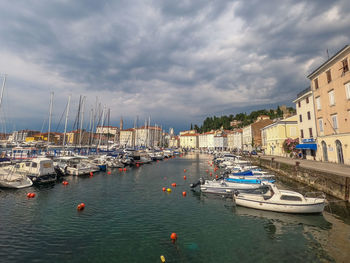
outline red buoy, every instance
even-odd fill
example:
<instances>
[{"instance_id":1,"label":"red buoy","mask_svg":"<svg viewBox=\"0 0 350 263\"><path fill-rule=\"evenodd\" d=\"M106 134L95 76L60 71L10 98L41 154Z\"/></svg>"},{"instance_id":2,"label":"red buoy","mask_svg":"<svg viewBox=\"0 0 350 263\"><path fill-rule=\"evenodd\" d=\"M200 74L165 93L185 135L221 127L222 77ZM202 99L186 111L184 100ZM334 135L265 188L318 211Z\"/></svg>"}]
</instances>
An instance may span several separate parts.
<instances>
[{"instance_id":1,"label":"red buoy","mask_svg":"<svg viewBox=\"0 0 350 263\"><path fill-rule=\"evenodd\" d=\"M183 177L185 181L187 178L186 176Z\"/></svg>"},{"instance_id":2,"label":"red buoy","mask_svg":"<svg viewBox=\"0 0 350 263\"><path fill-rule=\"evenodd\" d=\"M119 168L120 173L122 170L123 172L123 168Z\"/></svg>"},{"instance_id":3,"label":"red buoy","mask_svg":"<svg viewBox=\"0 0 350 263\"><path fill-rule=\"evenodd\" d=\"M110 175L111 173L111 171L108 171L107 174Z\"/></svg>"},{"instance_id":4,"label":"red buoy","mask_svg":"<svg viewBox=\"0 0 350 263\"><path fill-rule=\"evenodd\" d=\"M27 198L31 198L31 193L27 193Z\"/></svg>"},{"instance_id":5,"label":"red buoy","mask_svg":"<svg viewBox=\"0 0 350 263\"><path fill-rule=\"evenodd\" d=\"M69 184L67 181L63 181L62 184L65 186Z\"/></svg>"},{"instance_id":6,"label":"red buoy","mask_svg":"<svg viewBox=\"0 0 350 263\"><path fill-rule=\"evenodd\" d=\"M207 168L206 172L208 173L209 171Z\"/></svg>"},{"instance_id":7,"label":"red buoy","mask_svg":"<svg viewBox=\"0 0 350 263\"><path fill-rule=\"evenodd\" d=\"M162 191L165 192L166 190L165 186L164 188L163 186Z\"/></svg>"},{"instance_id":8,"label":"red buoy","mask_svg":"<svg viewBox=\"0 0 350 263\"><path fill-rule=\"evenodd\" d=\"M183 194L182 195L185 197L187 194L185 191L181 193Z\"/></svg>"},{"instance_id":9,"label":"red buoy","mask_svg":"<svg viewBox=\"0 0 350 263\"><path fill-rule=\"evenodd\" d=\"M78 212L79 211L81 211L85 208L85 204L84 203L80 203L77 207Z\"/></svg>"},{"instance_id":10,"label":"red buoy","mask_svg":"<svg viewBox=\"0 0 350 263\"><path fill-rule=\"evenodd\" d=\"M127 171L127 168L124 168L123 171Z\"/></svg>"},{"instance_id":11,"label":"red buoy","mask_svg":"<svg viewBox=\"0 0 350 263\"><path fill-rule=\"evenodd\" d=\"M176 187L176 183L172 183L171 185L172 187Z\"/></svg>"},{"instance_id":12,"label":"red buoy","mask_svg":"<svg viewBox=\"0 0 350 263\"><path fill-rule=\"evenodd\" d=\"M90 172L90 176L93 176L93 172Z\"/></svg>"},{"instance_id":13,"label":"red buoy","mask_svg":"<svg viewBox=\"0 0 350 263\"><path fill-rule=\"evenodd\" d=\"M210 172L210 176L212 176L212 172Z\"/></svg>"},{"instance_id":14,"label":"red buoy","mask_svg":"<svg viewBox=\"0 0 350 263\"><path fill-rule=\"evenodd\" d=\"M175 243L175 242L177 239L177 234L176 233L172 233L170 237L173 243Z\"/></svg>"},{"instance_id":15,"label":"red buoy","mask_svg":"<svg viewBox=\"0 0 350 263\"><path fill-rule=\"evenodd\" d=\"M184 172L186 172L186 169L184 169Z\"/></svg>"},{"instance_id":16,"label":"red buoy","mask_svg":"<svg viewBox=\"0 0 350 263\"><path fill-rule=\"evenodd\" d=\"M216 175L216 179L218 179L218 175Z\"/></svg>"}]
</instances>

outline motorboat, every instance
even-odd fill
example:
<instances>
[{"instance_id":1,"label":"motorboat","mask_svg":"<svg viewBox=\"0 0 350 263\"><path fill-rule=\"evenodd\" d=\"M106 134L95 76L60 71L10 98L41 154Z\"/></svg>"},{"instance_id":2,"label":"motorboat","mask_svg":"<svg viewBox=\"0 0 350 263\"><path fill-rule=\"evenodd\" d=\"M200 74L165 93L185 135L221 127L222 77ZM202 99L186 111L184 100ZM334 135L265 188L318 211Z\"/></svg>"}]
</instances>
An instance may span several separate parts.
<instances>
[{"instance_id":1,"label":"motorboat","mask_svg":"<svg viewBox=\"0 0 350 263\"><path fill-rule=\"evenodd\" d=\"M255 194L251 193L244 193L236 192L234 196L235 201L236 205L241 206L257 209L277 212L292 213L322 213L326 204L326 199L324 194L322 193L321 197L307 197L297 192L292 191L288 190L282 190L278 189L276 185L271 183L263 183L269 189L264 193Z\"/></svg>"},{"instance_id":2,"label":"motorboat","mask_svg":"<svg viewBox=\"0 0 350 263\"><path fill-rule=\"evenodd\" d=\"M33 184L45 184L52 183L56 182L57 178L57 174L54 168L54 167L52 159L47 158L43 157L38 157L28 161L19 163L15 165L15 172L20 173L29 177Z\"/></svg>"},{"instance_id":3,"label":"motorboat","mask_svg":"<svg viewBox=\"0 0 350 263\"><path fill-rule=\"evenodd\" d=\"M250 179L263 180L267 180L272 179L276 176L272 174L268 174L267 172L260 171L256 171L248 170L247 171L239 172L232 173L228 175L228 178L237 179Z\"/></svg>"},{"instance_id":4,"label":"motorboat","mask_svg":"<svg viewBox=\"0 0 350 263\"><path fill-rule=\"evenodd\" d=\"M14 165L10 165L10 166L1 167L0 170L0 187L5 188L12 188L19 189L32 186L34 184L33 183L25 174L16 172L16 169Z\"/></svg>"},{"instance_id":5,"label":"motorboat","mask_svg":"<svg viewBox=\"0 0 350 263\"><path fill-rule=\"evenodd\" d=\"M85 158L76 156L63 156L65 157L60 157L55 160L54 164L62 170L64 174L69 175L81 175L90 174L91 172L95 172L99 171L99 167L98 166L91 163Z\"/></svg>"}]
</instances>

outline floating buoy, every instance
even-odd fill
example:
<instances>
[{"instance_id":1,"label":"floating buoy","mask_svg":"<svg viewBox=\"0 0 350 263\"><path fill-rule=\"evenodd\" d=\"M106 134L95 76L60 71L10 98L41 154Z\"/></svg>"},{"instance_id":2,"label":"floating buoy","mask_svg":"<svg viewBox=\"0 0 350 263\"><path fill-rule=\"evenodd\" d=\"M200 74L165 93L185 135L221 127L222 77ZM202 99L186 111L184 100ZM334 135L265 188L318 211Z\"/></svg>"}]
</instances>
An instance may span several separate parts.
<instances>
[{"instance_id":1,"label":"floating buoy","mask_svg":"<svg viewBox=\"0 0 350 263\"><path fill-rule=\"evenodd\" d=\"M80 203L77 207L78 212L79 211L81 211L85 208L85 204L84 203Z\"/></svg>"},{"instance_id":2,"label":"floating buoy","mask_svg":"<svg viewBox=\"0 0 350 263\"><path fill-rule=\"evenodd\" d=\"M216 175L216 179L218 179L218 175Z\"/></svg>"},{"instance_id":3,"label":"floating buoy","mask_svg":"<svg viewBox=\"0 0 350 263\"><path fill-rule=\"evenodd\" d=\"M175 242L177 239L177 234L176 233L172 233L170 237L173 243L175 243Z\"/></svg>"},{"instance_id":4,"label":"floating buoy","mask_svg":"<svg viewBox=\"0 0 350 263\"><path fill-rule=\"evenodd\" d=\"M210 176L212 176L212 172L210 172Z\"/></svg>"},{"instance_id":5,"label":"floating buoy","mask_svg":"<svg viewBox=\"0 0 350 263\"><path fill-rule=\"evenodd\" d=\"M127 172L127 168L123 168L124 173L126 170Z\"/></svg>"},{"instance_id":6,"label":"floating buoy","mask_svg":"<svg viewBox=\"0 0 350 263\"><path fill-rule=\"evenodd\" d=\"M172 187L176 187L176 183L172 183L171 185Z\"/></svg>"},{"instance_id":7,"label":"floating buoy","mask_svg":"<svg viewBox=\"0 0 350 263\"><path fill-rule=\"evenodd\" d=\"M93 176L93 172L90 172L90 176Z\"/></svg>"},{"instance_id":8,"label":"floating buoy","mask_svg":"<svg viewBox=\"0 0 350 263\"><path fill-rule=\"evenodd\" d=\"M184 169L184 172L186 172L186 169Z\"/></svg>"},{"instance_id":9,"label":"floating buoy","mask_svg":"<svg viewBox=\"0 0 350 263\"><path fill-rule=\"evenodd\" d=\"M27 198L34 198L35 197L35 193L27 193Z\"/></svg>"},{"instance_id":10,"label":"floating buoy","mask_svg":"<svg viewBox=\"0 0 350 263\"><path fill-rule=\"evenodd\" d=\"M107 174L110 175L111 173L111 171L108 171Z\"/></svg>"},{"instance_id":11,"label":"floating buoy","mask_svg":"<svg viewBox=\"0 0 350 263\"><path fill-rule=\"evenodd\" d=\"M162 263L165 263L166 261L165 262L165 258L162 254L160 257Z\"/></svg>"},{"instance_id":12,"label":"floating buoy","mask_svg":"<svg viewBox=\"0 0 350 263\"><path fill-rule=\"evenodd\" d=\"M187 194L185 191L181 193L183 194L182 195L185 197Z\"/></svg>"},{"instance_id":13,"label":"floating buoy","mask_svg":"<svg viewBox=\"0 0 350 263\"><path fill-rule=\"evenodd\" d=\"M169 188L167 188L167 192L169 192L169 193L173 191Z\"/></svg>"},{"instance_id":14,"label":"floating buoy","mask_svg":"<svg viewBox=\"0 0 350 263\"><path fill-rule=\"evenodd\" d=\"M119 168L120 173L122 171L124 170L121 168Z\"/></svg>"},{"instance_id":15,"label":"floating buoy","mask_svg":"<svg viewBox=\"0 0 350 263\"><path fill-rule=\"evenodd\" d=\"M186 176L183 177L185 181L187 178Z\"/></svg>"},{"instance_id":16,"label":"floating buoy","mask_svg":"<svg viewBox=\"0 0 350 263\"><path fill-rule=\"evenodd\" d=\"M206 172L208 173L209 171L207 168Z\"/></svg>"},{"instance_id":17,"label":"floating buoy","mask_svg":"<svg viewBox=\"0 0 350 263\"><path fill-rule=\"evenodd\" d=\"M137 167L141 166L137 163L136 166Z\"/></svg>"},{"instance_id":18,"label":"floating buoy","mask_svg":"<svg viewBox=\"0 0 350 263\"><path fill-rule=\"evenodd\" d=\"M69 184L67 181L63 181L62 184L65 186Z\"/></svg>"},{"instance_id":19,"label":"floating buoy","mask_svg":"<svg viewBox=\"0 0 350 263\"><path fill-rule=\"evenodd\" d=\"M165 193L166 189L164 186L162 189Z\"/></svg>"}]
</instances>

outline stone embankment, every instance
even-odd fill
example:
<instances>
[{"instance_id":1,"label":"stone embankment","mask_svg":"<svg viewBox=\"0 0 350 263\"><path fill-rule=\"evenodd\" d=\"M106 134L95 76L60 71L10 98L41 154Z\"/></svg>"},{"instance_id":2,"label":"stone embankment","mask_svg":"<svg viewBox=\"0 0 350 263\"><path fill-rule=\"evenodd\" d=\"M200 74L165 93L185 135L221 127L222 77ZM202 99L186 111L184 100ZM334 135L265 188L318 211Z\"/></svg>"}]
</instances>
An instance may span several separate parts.
<instances>
[{"instance_id":1,"label":"stone embankment","mask_svg":"<svg viewBox=\"0 0 350 263\"><path fill-rule=\"evenodd\" d=\"M293 159L273 156L258 156L251 159L252 163L271 170L280 175L298 182L302 183L327 194L346 201L350 202L350 167L348 166L330 163L324 163L313 161Z\"/></svg>"}]
</instances>

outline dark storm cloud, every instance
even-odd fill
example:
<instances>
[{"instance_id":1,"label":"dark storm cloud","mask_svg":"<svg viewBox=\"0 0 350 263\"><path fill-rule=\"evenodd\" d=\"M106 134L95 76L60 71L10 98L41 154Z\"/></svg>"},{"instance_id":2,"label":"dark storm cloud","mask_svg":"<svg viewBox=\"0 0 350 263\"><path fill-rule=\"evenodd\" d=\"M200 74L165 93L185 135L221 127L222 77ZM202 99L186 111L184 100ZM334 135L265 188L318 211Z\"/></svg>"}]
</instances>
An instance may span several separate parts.
<instances>
[{"instance_id":1,"label":"dark storm cloud","mask_svg":"<svg viewBox=\"0 0 350 263\"><path fill-rule=\"evenodd\" d=\"M94 104L95 96L111 108L116 120L121 114L132 119L135 115L146 116L151 115L155 119L176 123L201 121L201 117L219 112L236 111L292 101L298 91L308 86L307 74L325 60L327 48L331 55L350 42L350 19L348 15L350 8L348 1L279 1L275 0L263 1L252 0L238 1L155 1L71 1L1 1L0 6L0 72L8 73L16 91L28 94L32 91L46 96L33 96L30 106L38 105L36 111L46 111L49 91L55 91L56 107L64 107L68 94L72 92L76 99L81 93L89 98L88 107ZM18 104L25 105L25 101L17 93L11 97ZM14 111L14 118L24 115L20 112Z\"/></svg>"}]
</instances>

